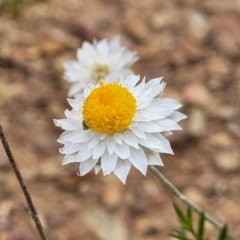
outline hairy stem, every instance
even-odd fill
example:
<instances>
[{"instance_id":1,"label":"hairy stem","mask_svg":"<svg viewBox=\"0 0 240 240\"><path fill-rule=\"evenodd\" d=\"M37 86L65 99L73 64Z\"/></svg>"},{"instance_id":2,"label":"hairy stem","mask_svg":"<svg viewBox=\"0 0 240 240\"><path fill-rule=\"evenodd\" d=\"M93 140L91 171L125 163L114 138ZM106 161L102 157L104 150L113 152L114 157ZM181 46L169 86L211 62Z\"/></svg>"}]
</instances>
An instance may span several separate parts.
<instances>
[{"instance_id":1,"label":"hairy stem","mask_svg":"<svg viewBox=\"0 0 240 240\"><path fill-rule=\"evenodd\" d=\"M157 178L161 183L177 197L186 205L192 208L196 213L201 214L203 211L200 207L191 201L172 184L158 169L153 166L149 166L148 168ZM221 230L224 225L218 222L215 218L208 214L205 214L205 217L208 222L213 225L216 229ZM228 239L233 240L235 239L229 234L228 235Z\"/></svg>"},{"instance_id":2,"label":"hairy stem","mask_svg":"<svg viewBox=\"0 0 240 240\"><path fill-rule=\"evenodd\" d=\"M0 136L2 143L3 146L8 157L10 163L13 169L17 179L21 187L22 191L24 195L30 212L33 220L38 231L40 235L42 240L47 240L47 238L44 233L42 225L39 218L35 207L30 194L25 184L22 176L15 161L8 143L2 128L1 123L0 126Z\"/></svg>"}]
</instances>

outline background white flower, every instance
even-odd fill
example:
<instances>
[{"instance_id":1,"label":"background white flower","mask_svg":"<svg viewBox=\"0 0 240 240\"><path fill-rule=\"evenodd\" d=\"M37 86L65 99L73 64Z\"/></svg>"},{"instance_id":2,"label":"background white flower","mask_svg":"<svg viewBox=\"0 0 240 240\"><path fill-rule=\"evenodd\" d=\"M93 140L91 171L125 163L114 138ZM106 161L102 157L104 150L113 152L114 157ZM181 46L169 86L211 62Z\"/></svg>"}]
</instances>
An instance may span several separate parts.
<instances>
[{"instance_id":1,"label":"background white flower","mask_svg":"<svg viewBox=\"0 0 240 240\"><path fill-rule=\"evenodd\" d=\"M92 84L85 88L84 93L76 95L75 99L68 99L69 103L73 109L65 111L66 119L58 120L54 120L55 124L66 131L57 140L65 146L59 151L66 155L62 163L80 162L79 172L81 176L87 173L95 166L95 172L102 170L104 175L110 174L112 171L124 184L132 164L145 175L147 170L147 165L164 165L158 153L166 153L173 154L169 141L162 135L166 132L171 132L182 128L176 123L187 116L176 111L182 105L173 99L163 98L159 96L163 92L165 85L161 78L152 79L146 83L144 79L141 83L137 85L140 77L132 75L124 79L121 77L107 77L104 82L100 81L96 86Z\"/></svg>"},{"instance_id":2,"label":"background white flower","mask_svg":"<svg viewBox=\"0 0 240 240\"><path fill-rule=\"evenodd\" d=\"M129 51L124 47L120 45L120 37L115 37L109 41L105 39L98 42L94 41L93 44L86 42L83 43L82 47L77 50L77 60L71 60L64 63L64 70L65 68L64 77L65 79L73 84L70 88L68 95L72 96L77 93L78 93L84 88L86 84L90 82L95 84L101 79L112 74L118 74L122 76L128 76L133 73L130 68L133 63L137 61L138 58L136 52Z\"/></svg>"}]
</instances>

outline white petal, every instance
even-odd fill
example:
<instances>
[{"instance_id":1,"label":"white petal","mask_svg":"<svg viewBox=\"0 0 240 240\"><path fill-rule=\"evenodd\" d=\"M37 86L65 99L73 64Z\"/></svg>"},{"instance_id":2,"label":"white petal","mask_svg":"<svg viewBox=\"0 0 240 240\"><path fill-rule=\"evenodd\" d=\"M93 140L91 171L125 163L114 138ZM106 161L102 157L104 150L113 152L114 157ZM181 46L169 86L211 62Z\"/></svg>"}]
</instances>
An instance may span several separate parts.
<instances>
[{"instance_id":1,"label":"white petal","mask_svg":"<svg viewBox=\"0 0 240 240\"><path fill-rule=\"evenodd\" d=\"M171 108L164 108L152 107L148 106L148 107L137 111L135 115L133 120L136 121L153 121L159 119L165 118L169 116L173 111Z\"/></svg>"},{"instance_id":2,"label":"white petal","mask_svg":"<svg viewBox=\"0 0 240 240\"><path fill-rule=\"evenodd\" d=\"M76 152L80 150L81 147L79 143L75 143L77 144L70 144L66 145L61 149L58 151L62 154L71 154Z\"/></svg>"},{"instance_id":3,"label":"white petal","mask_svg":"<svg viewBox=\"0 0 240 240\"><path fill-rule=\"evenodd\" d=\"M164 131L166 132L162 132L161 134L166 137L167 136L169 136L173 134L173 132L169 131Z\"/></svg>"},{"instance_id":4,"label":"white petal","mask_svg":"<svg viewBox=\"0 0 240 240\"><path fill-rule=\"evenodd\" d=\"M64 131L60 136L58 140L57 138L57 142L64 144L66 143L66 141L61 139L63 137L67 135L73 131Z\"/></svg>"},{"instance_id":5,"label":"white petal","mask_svg":"<svg viewBox=\"0 0 240 240\"><path fill-rule=\"evenodd\" d=\"M65 164L76 162L76 153L72 153L74 154L69 154L65 155L65 156L62 162L62 165L67 165Z\"/></svg>"},{"instance_id":6,"label":"white petal","mask_svg":"<svg viewBox=\"0 0 240 240\"><path fill-rule=\"evenodd\" d=\"M128 145L124 142L121 143L123 144L116 144L115 148L115 152L121 159L125 159L130 157L130 150Z\"/></svg>"},{"instance_id":7,"label":"white petal","mask_svg":"<svg viewBox=\"0 0 240 240\"><path fill-rule=\"evenodd\" d=\"M81 162L82 162L90 158L91 156L92 158L93 153L93 149L85 149L87 148L83 149L84 150L81 149L80 151L78 155L79 155L80 161Z\"/></svg>"},{"instance_id":8,"label":"white petal","mask_svg":"<svg viewBox=\"0 0 240 240\"><path fill-rule=\"evenodd\" d=\"M69 119L80 120L82 120L82 113L78 111L73 110L69 111L68 108L66 111L65 109L65 113L64 111L66 117Z\"/></svg>"},{"instance_id":9,"label":"white petal","mask_svg":"<svg viewBox=\"0 0 240 240\"><path fill-rule=\"evenodd\" d=\"M78 100L78 99L67 98L67 100L70 105L74 110L79 111L80 111L81 107L82 109L83 102Z\"/></svg>"},{"instance_id":10,"label":"white petal","mask_svg":"<svg viewBox=\"0 0 240 240\"><path fill-rule=\"evenodd\" d=\"M120 37L118 36L116 36L109 41L110 49L113 50L118 49L120 45Z\"/></svg>"},{"instance_id":11,"label":"white petal","mask_svg":"<svg viewBox=\"0 0 240 240\"><path fill-rule=\"evenodd\" d=\"M108 135L109 134L103 133L101 133L100 140L104 140Z\"/></svg>"},{"instance_id":12,"label":"white petal","mask_svg":"<svg viewBox=\"0 0 240 240\"><path fill-rule=\"evenodd\" d=\"M127 176L130 170L131 166L131 164L129 160L126 160L118 159L116 166L116 168L114 170L114 174L125 184Z\"/></svg>"},{"instance_id":13,"label":"white petal","mask_svg":"<svg viewBox=\"0 0 240 240\"><path fill-rule=\"evenodd\" d=\"M97 50L101 55L102 56L105 58L108 56L109 52L109 47L106 39L101 40L100 42L98 42L96 46Z\"/></svg>"},{"instance_id":14,"label":"white petal","mask_svg":"<svg viewBox=\"0 0 240 240\"><path fill-rule=\"evenodd\" d=\"M160 126L158 127L162 127L164 130L161 131L165 131L180 130L182 130L182 128L174 121L170 119L165 118L165 119L156 120L155 123L156 123Z\"/></svg>"},{"instance_id":15,"label":"white petal","mask_svg":"<svg viewBox=\"0 0 240 240\"><path fill-rule=\"evenodd\" d=\"M140 79L140 76L138 75L132 75L128 76L125 80L124 84L128 89L132 89L134 86L135 88L135 86Z\"/></svg>"},{"instance_id":16,"label":"white petal","mask_svg":"<svg viewBox=\"0 0 240 240\"><path fill-rule=\"evenodd\" d=\"M154 165L163 166L163 163L161 158L159 154L160 153L158 153L154 151L148 150L149 151L145 151L148 161L148 165Z\"/></svg>"},{"instance_id":17,"label":"white petal","mask_svg":"<svg viewBox=\"0 0 240 240\"><path fill-rule=\"evenodd\" d=\"M141 146L139 149L132 148L130 149L131 151L131 155L130 160L133 165L140 171L145 175L146 175L147 168L148 164L148 161L144 152Z\"/></svg>"},{"instance_id":18,"label":"white petal","mask_svg":"<svg viewBox=\"0 0 240 240\"><path fill-rule=\"evenodd\" d=\"M135 127L142 130L142 131L147 132L152 132L155 127L157 127L157 125L151 122L135 122Z\"/></svg>"},{"instance_id":19,"label":"white petal","mask_svg":"<svg viewBox=\"0 0 240 240\"><path fill-rule=\"evenodd\" d=\"M107 148L110 155L114 152L116 144L116 142L114 136L115 135L108 135L106 139L107 143Z\"/></svg>"},{"instance_id":20,"label":"white petal","mask_svg":"<svg viewBox=\"0 0 240 240\"><path fill-rule=\"evenodd\" d=\"M128 51L125 50L122 54L121 58L119 60L119 64L118 62L119 68L122 68L126 66L128 67L138 60L138 57L135 55L137 55L136 52L132 52Z\"/></svg>"},{"instance_id":21,"label":"white petal","mask_svg":"<svg viewBox=\"0 0 240 240\"><path fill-rule=\"evenodd\" d=\"M55 119L53 120L55 125L61 127L62 129L72 131L70 130L75 130L79 129L79 121L78 121L71 119L65 119L57 120Z\"/></svg>"},{"instance_id":22,"label":"white petal","mask_svg":"<svg viewBox=\"0 0 240 240\"><path fill-rule=\"evenodd\" d=\"M170 119L176 121L174 122L178 122L183 119L187 118L187 116L179 112L175 111L169 116Z\"/></svg>"},{"instance_id":23,"label":"white petal","mask_svg":"<svg viewBox=\"0 0 240 240\"><path fill-rule=\"evenodd\" d=\"M76 82L73 84L72 85L69 90L68 92L68 96L71 97L78 93L83 91L84 87L84 81L80 81L82 82Z\"/></svg>"},{"instance_id":24,"label":"white petal","mask_svg":"<svg viewBox=\"0 0 240 240\"><path fill-rule=\"evenodd\" d=\"M141 109L145 108L145 107L149 106L150 102L151 103L155 96L159 94L160 92L161 86L155 86L157 87L148 90L148 95L144 97L146 98L141 97L140 100L142 101L139 101L138 106L138 110Z\"/></svg>"},{"instance_id":25,"label":"white petal","mask_svg":"<svg viewBox=\"0 0 240 240\"><path fill-rule=\"evenodd\" d=\"M138 143L138 141L136 137L132 132L133 131L127 130L123 132L122 133L122 137L123 141L124 141L129 145L133 147L138 149L139 148Z\"/></svg>"},{"instance_id":26,"label":"white petal","mask_svg":"<svg viewBox=\"0 0 240 240\"><path fill-rule=\"evenodd\" d=\"M141 95L136 96L137 100L137 108L138 110L143 108L149 105L154 97L153 92L156 90L154 89L148 89L144 91L140 94Z\"/></svg>"},{"instance_id":27,"label":"white petal","mask_svg":"<svg viewBox=\"0 0 240 240\"><path fill-rule=\"evenodd\" d=\"M157 98L155 99L154 99L158 105L158 106L162 107L171 108L173 110L175 110L181 107L182 105L177 101L173 99L167 98Z\"/></svg>"},{"instance_id":28,"label":"white petal","mask_svg":"<svg viewBox=\"0 0 240 240\"><path fill-rule=\"evenodd\" d=\"M144 79L140 82L141 83L137 85L132 89L132 93L134 97L135 96L137 100L138 98L138 96L143 92L145 84L145 79Z\"/></svg>"},{"instance_id":29,"label":"white petal","mask_svg":"<svg viewBox=\"0 0 240 240\"><path fill-rule=\"evenodd\" d=\"M91 92L92 92L93 88L95 88L95 85L89 83L89 84L84 87L84 89L83 94L85 99L88 97Z\"/></svg>"},{"instance_id":30,"label":"white petal","mask_svg":"<svg viewBox=\"0 0 240 240\"><path fill-rule=\"evenodd\" d=\"M159 119L159 118L156 113L148 112L148 109L142 109L144 110L137 111L133 119L133 121L139 122L140 121L149 121L157 119Z\"/></svg>"},{"instance_id":31,"label":"white petal","mask_svg":"<svg viewBox=\"0 0 240 240\"><path fill-rule=\"evenodd\" d=\"M165 153L174 154L172 150L171 146L168 140L160 133L153 133L153 137L154 136L159 140L160 140L162 145L164 149L164 151Z\"/></svg>"},{"instance_id":32,"label":"white petal","mask_svg":"<svg viewBox=\"0 0 240 240\"><path fill-rule=\"evenodd\" d=\"M93 134L91 130L89 129L90 130L85 130L79 129L81 130L74 131L66 135L61 137L60 139L66 141L68 141L72 143L77 143L86 142L90 140L92 138Z\"/></svg>"},{"instance_id":33,"label":"white petal","mask_svg":"<svg viewBox=\"0 0 240 240\"><path fill-rule=\"evenodd\" d=\"M162 82L163 77L158 77L160 78L155 78L150 80L145 84L145 88L148 89L149 88L153 88L160 85L161 80Z\"/></svg>"},{"instance_id":34,"label":"white petal","mask_svg":"<svg viewBox=\"0 0 240 240\"><path fill-rule=\"evenodd\" d=\"M92 62L93 62L96 55L96 51L92 44L88 43L89 42L84 42L82 46L82 48L78 49L77 52L77 57L79 61L83 67L86 67L92 64Z\"/></svg>"},{"instance_id":35,"label":"white petal","mask_svg":"<svg viewBox=\"0 0 240 240\"><path fill-rule=\"evenodd\" d=\"M84 71L84 70L81 65L77 61L73 60L68 60L70 61L66 61L63 65L65 71L64 72L64 79L68 81L68 82L72 82L73 83L77 81L79 81L79 77L82 71Z\"/></svg>"},{"instance_id":36,"label":"white petal","mask_svg":"<svg viewBox=\"0 0 240 240\"><path fill-rule=\"evenodd\" d=\"M116 74L119 70L119 73L126 65L126 61L124 60L122 61L122 53L123 52L117 51L115 52L113 53L115 54L111 54L111 62L113 69L113 70ZM123 64L118 64L121 60L122 62L122 63Z\"/></svg>"},{"instance_id":37,"label":"white petal","mask_svg":"<svg viewBox=\"0 0 240 240\"><path fill-rule=\"evenodd\" d=\"M115 141L119 144L122 144L122 134L117 132L117 133L114 134Z\"/></svg>"},{"instance_id":38,"label":"white petal","mask_svg":"<svg viewBox=\"0 0 240 240\"><path fill-rule=\"evenodd\" d=\"M96 164L98 161L98 159L90 159L88 160L87 160L83 162L81 162L79 167L80 175L82 176L89 172Z\"/></svg>"},{"instance_id":39,"label":"white petal","mask_svg":"<svg viewBox=\"0 0 240 240\"><path fill-rule=\"evenodd\" d=\"M145 121L141 122L135 122L135 126L142 130L142 131L147 132L160 132L166 130L167 130L165 126L161 126L157 121Z\"/></svg>"},{"instance_id":40,"label":"white petal","mask_svg":"<svg viewBox=\"0 0 240 240\"><path fill-rule=\"evenodd\" d=\"M77 154L76 158L76 162L82 162L92 157L92 148L91 150L87 150L86 152L87 147L87 143L81 143L81 147L78 153Z\"/></svg>"},{"instance_id":41,"label":"white petal","mask_svg":"<svg viewBox=\"0 0 240 240\"><path fill-rule=\"evenodd\" d=\"M131 69L127 68L122 68L118 70L119 74L124 77L127 77L134 74L134 73ZM124 81L123 86L128 87L126 85L126 81L125 83ZM128 88L129 90L131 89L129 88Z\"/></svg>"},{"instance_id":42,"label":"white petal","mask_svg":"<svg viewBox=\"0 0 240 240\"><path fill-rule=\"evenodd\" d=\"M141 138L146 139L145 133L134 123L130 125L129 128L138 138Z\"/></svg>"},{"instance_id":43,"label":"white petal","mask_svg":"<svg viewBox=\"0 0 240 240\"><path fill-rule=\"evenodd\" d=\"M95 134L90 140L88 144L88 147L86 148L90 149L93 148L98 144L100 140L101 134Z\"/></svg>"},{"instance_id":44,"label":"white petal","mask_svg":"<svg viewBox=\"0 0 240 240\"><path fill-rule=\"evenodd\" d=\"M115 169L118 157L115 153L111 155L107 152L109 151L105 151L101 158L101 166L104 176L111 173L114 169Z\"/></svg>"},{"instance_id":45,"label":"white petal","mask_svg":"<svg viewBox=\"0 0 240 240\"><path fill-rule=\"evenodd\" d=\"M82 133L77 136L75 136L77 137L70 142L75 143L81 142L81 143L89 141L94 135L91 129L87 130L83 130Z\"/></svg>"},{"instance_id":46,"label":"white petal","mask_svg":"<svg viewBox=\"0 0 240 240\"><path fill-rule=\"evenodd\" d=\"M99 165L95 165L95 174L98 174L101 169L101 166Z\"/></svg>"},{"instance_id":47,"label":"white petal","mask_svg":"<svg viewBox=\"0 0 240 240\"><path fill-rule=\"evenodd\" d=\"M93 154L92 158L95 159L99 159L103 154L106 148L106 142L107 141L103 140L99 142L98 145L96 145L93 149Z\"/></svg>"},{"instance_id":48,"label":"white petal","mask_svg":"<svg viewBox=\"0 0 240 240\"><path fill-rule=\"evenodd\" d=\"M138 140L139 144L147 148L159 150L157 151L164 151L164 147L162 146L161 141L154 136L150 133L146 133L146 139L141 139L139 138Z\"/></svg>"}]
</instances>

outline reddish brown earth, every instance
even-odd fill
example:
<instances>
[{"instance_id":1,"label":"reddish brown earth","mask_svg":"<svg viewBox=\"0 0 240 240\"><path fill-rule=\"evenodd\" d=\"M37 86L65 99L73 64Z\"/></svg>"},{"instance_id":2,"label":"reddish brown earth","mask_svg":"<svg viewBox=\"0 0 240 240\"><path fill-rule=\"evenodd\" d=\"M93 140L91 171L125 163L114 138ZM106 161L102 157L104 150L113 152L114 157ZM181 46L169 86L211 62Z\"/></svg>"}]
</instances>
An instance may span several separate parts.
<instances>
[{"instance_id":1,"label":"reddish brown earth","mask_svg":"<svg viewBox=\"0 0 240 240\"><path fill-rule=\"evenodd\" d=\"M173 183L191 199L223 223L228 223L231 234L240 240L240 122L240 111L239 107L240 93L240 4L238 0L211 0L159 1L114 0L70 1L52 0L47 3L34 3L21 9L22 16L18 19L13 19L7 12L0 16L0 122L4 129L20 169L28 186L50 240L139 240L172 239L168 234L178 226L171 204L171 198L150 172L145 177L132 168L125 186L113 175L105 177L91 173L83 177L77 177L78 164L61 166L62 156L57 152L61 145L55 141L62 131L53 125L52 118L63 118L64 109L69 108L66 99L69 84L62 79L63 70L62 63L66 60L75 58L76 50L84 40L107 38L120 35L124 45L139 52L140 60L134 65L134 71L148 78L163 76L167 84L165 96L179 100L185 106L180 110L189 116L181 124L184 130L174 134L170 139L175 156L162 155L165 165L161 170ZM24 207L25 201L2 147L0 145L0 240L34 240L39 238L31 219ZM207 224L208 234L216 240L216 231Z\"/></svg>"}]
</instances>

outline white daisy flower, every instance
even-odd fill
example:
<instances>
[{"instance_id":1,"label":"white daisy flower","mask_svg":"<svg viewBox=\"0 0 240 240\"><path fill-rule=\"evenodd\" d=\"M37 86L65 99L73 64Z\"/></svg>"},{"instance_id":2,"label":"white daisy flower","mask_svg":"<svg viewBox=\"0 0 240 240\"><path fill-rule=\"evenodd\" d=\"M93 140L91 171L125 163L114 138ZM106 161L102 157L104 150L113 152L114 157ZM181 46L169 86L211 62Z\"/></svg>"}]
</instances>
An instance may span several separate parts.
<instances>
[{"instance_id":1,"label":"white daisy flower","mask_svg":"<svg viewBox=\"0 0 240 240\"><path fill-rule=\"evenodd\" d=\"M95 84L101 79L112 74L118 74L124 76L128 76L134 72L129 68L138 58L136 52L129 51L124 47L120 45L120 37L115 37L108 42L106 39L104 39L98 42L94 41L93 44L86 42L83 43L82 47L77 50L77 60L72 60L65 62L64 67L65 71L64 74L64 78L69 82L73 83L68 93L69 96L72 96L80 92L84 89L85 85L90 82Z\"/></svg>"},{"instance_id":2,"label":"white daisy flower","mask_svg":"<svg viewBox=\"0 0 240 240\"><path fill-rule=\"evenodd\" d=\"M173 154L169 141L164 136L165 132L169 133L173 130L179 130L182 128L176 123L187 116L176 111L182 105L172 99L159 97L164 89L165 83L161 82L162 78L152 79L146 83L144 78L140 84L137 83L141 77L132 75L124 79L123 77L107 77L104 81L100 81L96 86L92 84L85 88L83 93L76 95L74 99L67 99L73 109L65 111L66 119L58 120L54 120L55 124L65 130L58 140L64 147L59 151L66 156L63 160L63 164L78 162L80 163L79 171L80 175L84 175L90 171L94 166L97 173L101 169L104 175L114 173L124 184L132 163L132 165L145 175L148 165L164 165L158 153L166 153Z\"/></svg>"}]
</instances>

